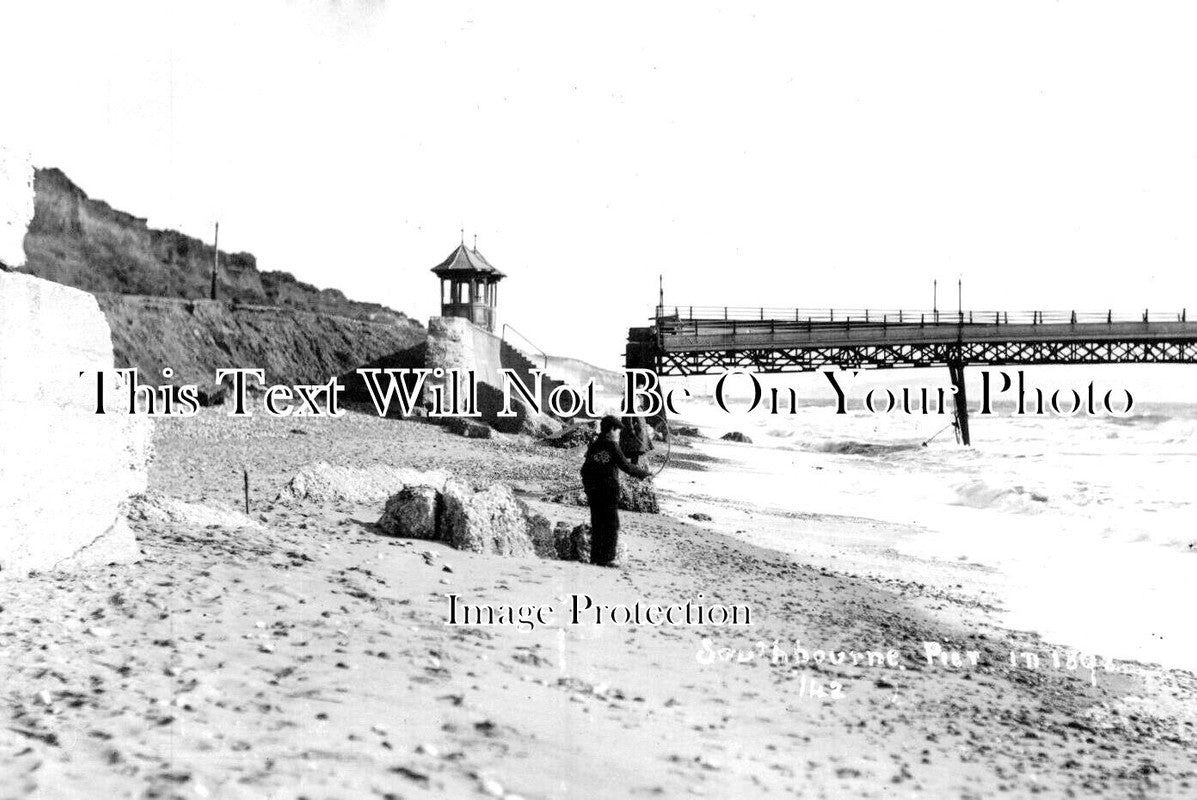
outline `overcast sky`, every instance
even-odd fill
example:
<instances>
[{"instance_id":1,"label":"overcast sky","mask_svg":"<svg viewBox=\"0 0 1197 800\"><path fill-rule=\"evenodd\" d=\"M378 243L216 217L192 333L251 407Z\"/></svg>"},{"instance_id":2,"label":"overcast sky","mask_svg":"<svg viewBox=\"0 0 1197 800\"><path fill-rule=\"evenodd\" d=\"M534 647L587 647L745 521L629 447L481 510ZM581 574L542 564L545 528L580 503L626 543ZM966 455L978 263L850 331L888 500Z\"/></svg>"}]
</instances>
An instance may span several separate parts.
<instances>
[{"instance_id":1,"label":"overcast sky","mask_svg":"<svg viewBox=\"0 0 1197 800\"><path fill-rule=\"evenodd\" d=\"M954 281L963 276L965 307L1016 309L1178 308L1197 301L1197 12L1191 4L1070 2L940 3L573 3L193 2L48 2L5 3L0 17L4 135L24 141L39 165L61 167L91 195L164 226L206 238L219 217L222 247L256 253L260 265L425 318L437 313L437 283L428 271L457 245L460 227L508 277L500 293L500 316L547 350L617 367L627 329L651 315L661 272L668 304L927 308L934 277L954 308Z\"/></svg>"}]
</instances>

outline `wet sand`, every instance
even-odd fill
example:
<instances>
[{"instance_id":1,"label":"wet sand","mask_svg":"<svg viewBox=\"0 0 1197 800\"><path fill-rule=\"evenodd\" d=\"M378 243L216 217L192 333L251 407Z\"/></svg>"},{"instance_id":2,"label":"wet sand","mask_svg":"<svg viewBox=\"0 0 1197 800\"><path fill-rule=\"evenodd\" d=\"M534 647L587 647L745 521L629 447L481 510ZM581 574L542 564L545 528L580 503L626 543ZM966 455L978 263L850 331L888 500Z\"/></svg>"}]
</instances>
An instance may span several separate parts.
<instances>
[{"instance_id":1,"label":"wet sand","mask_svg":"<svg viewBox=\"0 0 1197 800\"><path fill-rule=\"evenodd\" d=\"M8 721L0 730L0 797L486 797L561 798L802 796L807 797L1193 797L1197 790L1193 675L1120 662L1116 672L1053 669L1048 642L997 627L983 598L922 579L918 566L876 553L867 570L779 553L666 516L623 514L628 563L621 569L460 553L441 544L388 538L374 528L380 507L273 504L280 487L306 462L447 469L472 484L506 481L553 521L583 522L586 509L542 502L536 497L575 485L580 452L552 450L521 439L465 440L428 425L352 415L340 420L231 420L207 411L200 418L158 423L150 488L167 496L222 509L218 523L137 523L143 558L139 563L0 583L0 668ZM560 624L572 593L606 605L701 603L750 606L752 627ZM446 625L449 592L472 604L552 605L559 624L538 627ZM783 649L900 651L900 666L773 663L773 641ZM827 540L870 537L869 519L795 519ZM923 641L980 654L976 667L929 666L921 655ZM1009 664L1010 648L1045 654L1039 670ZM251 516L240 517L243 467L251 474ZM682 517L704 505L674 496L665 510Z\"/></svg>"}]
</instances>

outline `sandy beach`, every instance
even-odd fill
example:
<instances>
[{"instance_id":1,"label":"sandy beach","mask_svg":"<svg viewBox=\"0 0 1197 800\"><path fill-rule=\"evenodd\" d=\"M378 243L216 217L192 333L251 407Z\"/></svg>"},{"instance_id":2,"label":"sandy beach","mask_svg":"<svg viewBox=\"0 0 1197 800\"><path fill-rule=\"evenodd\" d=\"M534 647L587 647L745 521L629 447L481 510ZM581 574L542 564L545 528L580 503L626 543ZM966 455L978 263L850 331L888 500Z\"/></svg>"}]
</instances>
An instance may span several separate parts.
<instances>
[{"instance_id":1,"label":"sandy beach","mask_svg":"<svg viewBox=\"0 0 1197 800\"><path fill-rule=\"evenodd\" d=\"M1196 5L1085 3L404 3L381 0L108 2L2 3L4 114L0 164L0 800L605 800L802 798L806 800L1197 799L1197 525L1197 210Z\"/></svg>"},{"instance_id":2,"label":"sandy beach","mask_svg":"<svg viewBox=\"0 0 1197 800\"><path fill-rule=\"evenodd\" d=\"M865 517L794 519L795 532L811 531L810 557L781 554L729 537L675 518L702 511L703 503L668 494L662 515L623 514L628 560L619 570L551 560L475 555L438 543L390 538L375 528L382 504L272 502L304 464L383 465L445 470L475 486L507 481L536 510L555 521L583 522L587 510L539 499L575 482L579 451L550 449L520 436L468 441L431 425L351 414L341 419L230 419L210 409L197 418L157 422L150 490L155 502L177 510L175 522L133 521L143 555L139 563L0 583L0 637L7 722L0 731L0 797L352 798L493 797L553 798L688 797L1192 797L1197 783L1192 674L1123 662L1093 670L1052 665L1053 644L997 627L984 595L966 590L957 572L916 569L876 548L865 569L817 545L831 536L868 541L873 523ZM567 624L573 594L607 606L695 603L749 606L752 626L592 623ZM549 625L447 625L450 593L472 604L553 606ZM924 641L963 654L959 665L925 658ZM251 514L242 514L242 468L250 473ZM679 455L675 469L718 467ZM1022 663L1024 650L1041 655L1038 669ZM814 650L845 653L814 664ZM867 654L892 652L891 661L869 663ZM798 664L797 647L813 660Z\"/></svg>"}]
</instances>

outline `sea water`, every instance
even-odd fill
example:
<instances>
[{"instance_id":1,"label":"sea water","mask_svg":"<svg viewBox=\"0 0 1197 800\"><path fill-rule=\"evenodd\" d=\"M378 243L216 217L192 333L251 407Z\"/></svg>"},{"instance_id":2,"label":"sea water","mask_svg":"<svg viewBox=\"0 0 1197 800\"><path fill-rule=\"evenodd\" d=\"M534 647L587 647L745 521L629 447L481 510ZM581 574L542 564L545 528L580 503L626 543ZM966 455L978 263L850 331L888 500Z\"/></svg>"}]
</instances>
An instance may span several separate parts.
<instances>
[{"instance_id":1,"label":"sea water","mask_svg":"<svg viewBox=\"0 0 1197 800\"><path fill-rule=\"evenodd\" d=\"M786 534L785 518L794 514L873 520L893 526L892 550L914 559L983 565L997 589L1002 624L1039 633L1050 642L1112 657L1197 669L1197 636L1192 635L1197 575L1197 404L1139 401L1129 416L1017 416L1007 413L972 418L972 448L956 444L950 415L871 414L857 407L838 415L831 398L807 398L790 413L744 412L744 403L730 403L727 412L708 397L697 397L684 407L678 421L697 425L707 438L690 441L695 452L720 459L703 471L666 467L657 480L663 490L683 498L705 498L750 507L772 519L777 534L766 544L802 554L806 543ZM734 429L751 437L752 445L726 443L717 438ZM746 533L743 521L728 526L728 534Z\"/></svg>"}]
</instances>

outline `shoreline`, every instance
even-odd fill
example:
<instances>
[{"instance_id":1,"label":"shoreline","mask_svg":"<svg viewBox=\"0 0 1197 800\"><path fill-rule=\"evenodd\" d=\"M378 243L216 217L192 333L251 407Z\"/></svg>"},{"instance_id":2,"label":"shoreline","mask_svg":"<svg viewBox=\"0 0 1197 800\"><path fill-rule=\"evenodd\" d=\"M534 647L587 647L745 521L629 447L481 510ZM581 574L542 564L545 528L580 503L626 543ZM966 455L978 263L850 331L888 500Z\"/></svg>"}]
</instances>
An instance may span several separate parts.
<instances>
[{"instance_id":1,"label":"shoreline","mask_svg":"<svg viewBox=\"0 0 1197 800\"><path fill-rule=\"evenodd\" d=\"M903 479L920 468L918 459L873 457L865 453L818 453L759 443L752 452L711 439L698 439L704 466L722 463L722 468L702 471L728 475L761 473L759 481L733 479L724 487L714 475L691 478L674 473L663 480L664 511L683 518L695 510L713 519L699 524L823 565L882 578L903 577L939 585L944 592L965 596L995 612L998 623L1015 629L1028 629L1086 651L1176 669L1197 671L1197 653L1184 646L1188 624L1179 616L1188 556L1136 538L1103 537L1067 515L1070 508L1056 509L1033 488L1014 487L1018 500L1032 500L1026 512L973 508L971 497L950 495L984 483L985 469L972 466L970 452L954 488L950 480L925 512L914 505L898 511L874 495L855 513L817 493L809 505L778 497L774 505L767 490L781 490L772 476L782 463L824 487L851 485L843 476L852 475L872 487ZM929 454L936 469L927 474L942 477L944 454ZM1130 574L1158 575L1156 583L1125 582ZM1067 527L1050 529L1054 514L1060 514ZM1117 518L1103 523L1116 529L1124 520ZM793 491L802 491L802 478L797 478ZM991 489L1000 490L1004 484L999 477ZM1038 562L1026 554L1045 553Z\"/></svg>"},{"instance_id":2,"label":"shoreline","mask_svg":"<svg viewBox=\"0 0 1197 800\"><path fill-rule=\"evenodd\" d=\"M0 735L0 794L204 797L441 795L522 797L753 796L771 792L843 798L898 792L927 797L995 797L1009 794L1187 797L1197 783L1192 709L1197 683L1192 674L1128 664L1119 673L1098 672L1096 687L1082 671L1051 668L1050 643L994 625L986 610L927 584L816 565L663 515L623 514L629 564L613 571L570 562L475 555L439 543L381 537L372 526L382 508L369 504L272 504L262 501L307 461L444 468L467 480L519 483L530 506L553 520L582 523L587 510L529 498L575 471L578 455L513 439L465 440L428 425L369 418L240 426L212 413L199 425L158 425L151 489L222 511L223 524L136 524L144 556L138 564L0 583L0 639L12 656L1 666L11 719ZM610 605L703 596L710 602L751 604L752 628L681 626L448 626L447 593L492 605L559 604L576 592ZM898 665L799 660L797 649L899 653ZM252 516L237 515L242 465L254 476ZM960 666L925 657L924 641L965 656ZM1040 669L1010 665L1009 650L1042 654Z\"/></svg>"}]
</instances>

